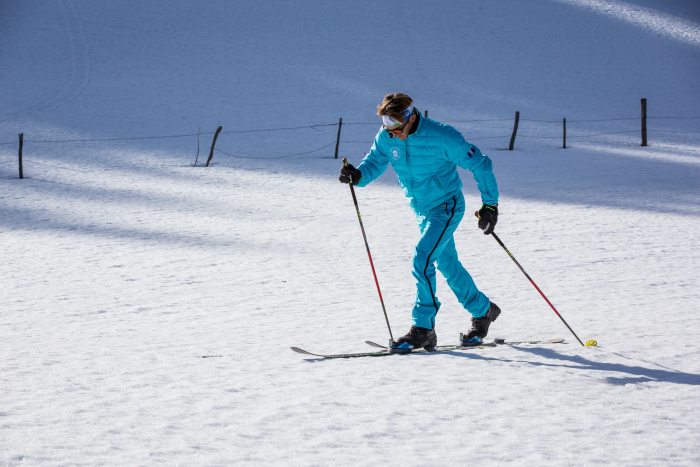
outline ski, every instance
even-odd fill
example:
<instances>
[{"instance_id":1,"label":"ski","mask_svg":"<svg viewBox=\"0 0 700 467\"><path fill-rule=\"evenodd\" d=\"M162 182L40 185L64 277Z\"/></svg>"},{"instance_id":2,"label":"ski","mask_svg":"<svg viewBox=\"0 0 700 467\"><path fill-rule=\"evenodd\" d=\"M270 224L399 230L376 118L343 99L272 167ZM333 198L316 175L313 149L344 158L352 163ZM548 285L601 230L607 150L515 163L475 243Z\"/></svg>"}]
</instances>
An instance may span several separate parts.
<instances>
[{"instance_id":1,"label":"ski","mask_svg":"<svg viewBox=\"0 0 700 467\"><path fill-rule=\"evenodd\" d=\"M463 349L472 348L494 347L497 345L494 343L485 343L475 343L474 345L464 346L456 345L440 346L436 346L433 351L440 351L459 350ZM365 343L371 346L387 350L390 348L371 341L365 341ZM425 352L429 352L424 349L419 349L419 350L403 352L404 353ZM401 352L394 352L397 353L403 353Z\"/></svg>"},{"instance_id":2,"label":"ski","mask_svg":"<svg viewBox=\"0 0 700 467\"><path fill-rule=\"evenodd\" d=\"M292 350L301 354L326 359L346 358L369 357L377 357L393 355L401 355L415 353L425 353L445 351L456 350L474 350L486 348L495 347L496 344L489 343L469 347L453 346L446 346L436 347L433 351L428 351L424 349L413 350L409 352L396 352L390 353L387 349L376 352L351 353L343 354L318 354L306 351L297 347L291 347Z\"/></svg>"},{"instance_id":3,"label":"ski","mask_svg":"<svg viewBox=\"0 0 700 467\"><path fill-rule=\"evenodd\" d=\"M312 353L304 350L297 347L291 347L292 351L305 355L312 356L326 359L341 358L368 357L377 356L381 356L390 355L387 351L372 352L357 353L341 354L336 354L328 355Z\"/></svg>"},{"instance_id":4,"label":"ski","mask_svg":"<svg viewBox=\"0 0 700 467\"><path fill-rule=\"evenodd\" d=\"M490 343L486 343L484 342L473 345L463 346L459 345L439 346L436 347L436 351L454 350L465 349L473 347L493 347L499 345L518 345L531 344L554 343L560 343L564 342L564 339L558 338L556 339L528 341L521 341L507 342L502 339L496 339ZM365 341L366 344L378 348L388 350L388 346L381 345L371 341Z\"/></svg>"},{"instance_id":5,"label":"ski","mask_svg":"<svg viewBox=\"0 0 700 467\"><path fill-rule=\"evenodd\" d=\"M501 345L519 345L532 344L555 343L562 343L565 339L557 339L533 341L521 341L507 342L502 339L497 339L492 342L486 343L484 342L469 346L454 345L442 346L438 346L434 349L430 351L423 349L414 350L409 352L389 352L389 348L371 341L364 341L369 345L383 350L376 352L346 353L347 354L320 354L309 352L297 347L290 347L293 351L301 354L325 359L344 358L371 357L406 354L411 353L423 353L453 351L475 350L495 347Z\"/></svg>"},{"instance_id":6,"label":"ski","mask_svg":"<svg viewBox=\"0 0 700 467\"><path fill-rule=\"evenodd\" d=\"M437 352L454 351L475 350L496 347L502 345L509 345L513 346L518 345L533 344L556 343L561 343L565 340L558 337L558 339L527 341L521 341L507 342L502 339L497 339L492 342L475 343L475 345L466 346L456 345L438 346L430 351L423 349L413 350L409 352L396 352L390 353L389 348L371 341L365 341L365 343L373 347L381 349L382 351L339 354L320 354L309 352L297 347L290 347L293 351L301 354L325 359L346 358L371 357L376 357L392 355L398 355L414 353L426 353Z\"/></svg>"}]
</instances>

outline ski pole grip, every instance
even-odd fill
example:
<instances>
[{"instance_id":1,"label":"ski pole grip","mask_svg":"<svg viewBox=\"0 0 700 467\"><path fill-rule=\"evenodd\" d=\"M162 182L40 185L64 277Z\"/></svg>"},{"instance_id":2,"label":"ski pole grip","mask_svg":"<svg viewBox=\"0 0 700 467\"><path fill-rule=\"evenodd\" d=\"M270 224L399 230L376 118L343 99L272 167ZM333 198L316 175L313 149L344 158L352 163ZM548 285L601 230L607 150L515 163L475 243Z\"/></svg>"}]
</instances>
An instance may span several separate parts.
<instances>
[{"instance_id":1,"label":"ski pole grip","mask_svg":"<svg viewBox=\"0 0 700 467\"><path fill-rule=\"evenodd\" d=\"M343 158L343 165L347 167L348 163L347 162L347 158Z\"/></svg>"}]
</instances>

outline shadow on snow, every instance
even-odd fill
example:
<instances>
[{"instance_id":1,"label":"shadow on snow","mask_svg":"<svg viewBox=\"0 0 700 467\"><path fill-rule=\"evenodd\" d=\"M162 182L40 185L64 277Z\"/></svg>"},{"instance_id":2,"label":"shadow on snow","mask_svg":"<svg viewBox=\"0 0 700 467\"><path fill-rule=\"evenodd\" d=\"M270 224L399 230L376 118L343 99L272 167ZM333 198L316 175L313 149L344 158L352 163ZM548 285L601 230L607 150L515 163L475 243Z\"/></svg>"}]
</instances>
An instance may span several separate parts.
<instances>
[{"instance_id":1,"label":"shadow on snow","mask_svg":"<svg viewBox=\"0 0 700 467\"><path fill-rule=\"evenodd\" d=\"M513 349L548 359L550 362L520 360L487 357L474 353L450 352L451 355L466 358L497 361L507 363L517 363L535 366L559 368L567 368L575 370L583 370L620 373L627 376L610 376L606 375L602 378L605 382L616 385L620 385L650 382L661 382L690 385L700 385L700 374L696 374L670 370L649 368L641 366L627 365L618 363L596 362L579 355L565 355L553 349L537 347L514 346Z\"/></svg>"}]
</instances>

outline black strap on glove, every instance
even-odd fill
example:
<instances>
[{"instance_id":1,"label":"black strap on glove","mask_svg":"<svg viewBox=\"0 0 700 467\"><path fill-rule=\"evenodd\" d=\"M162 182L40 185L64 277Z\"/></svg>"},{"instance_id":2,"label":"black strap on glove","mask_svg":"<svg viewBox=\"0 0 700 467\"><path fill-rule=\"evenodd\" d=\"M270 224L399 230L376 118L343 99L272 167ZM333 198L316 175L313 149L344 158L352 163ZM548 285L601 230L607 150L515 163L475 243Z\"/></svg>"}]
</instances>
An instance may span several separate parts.
<instances>
[{"instance_id":1,"label":"black strap on glove","mask_svg":"<svg viewBox=\"0 0 700 467\"><path fill-rule=\"evenodd\" d=\"M478 223L478 227L483 230L485 235L490 235L494 230L495 226L497 222L498 214L498 204L493 205L489 205L483 204L480 210L478 211L477 216L479 218Z\"/></svg>"},{"instance_id":2,"label":"black strap on glove","mask_svg":"<svg viewBox=\"0 0 700 467\"><path fill-rule=\"evenodd\" d=\"M346 184L351 183L356 186L360 182L361 178L361 172L352 165L348 163L348 164L343 166L340 171L339 181Z\"/></svg>"}]
</instances>

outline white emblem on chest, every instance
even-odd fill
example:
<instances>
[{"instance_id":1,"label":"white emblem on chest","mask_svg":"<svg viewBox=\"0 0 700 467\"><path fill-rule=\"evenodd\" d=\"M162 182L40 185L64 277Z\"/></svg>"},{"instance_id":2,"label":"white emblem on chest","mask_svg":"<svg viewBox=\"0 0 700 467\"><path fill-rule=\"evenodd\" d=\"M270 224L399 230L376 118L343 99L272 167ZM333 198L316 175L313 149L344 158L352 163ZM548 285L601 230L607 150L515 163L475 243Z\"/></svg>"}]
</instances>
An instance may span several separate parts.
<instances>
[{"instance_id":1,"label":"white emblem on chest","mask_svg":"<svg viewBox=\"0 0 700 467\"><path fill-rule=\"evenodd\" d=\"M400 153L398 149L399 148L392 148L391 153L392 159L396 161L397 159L398 161L400 157Z\"/></svg>"}]
</instances>

